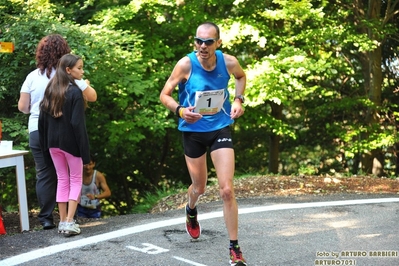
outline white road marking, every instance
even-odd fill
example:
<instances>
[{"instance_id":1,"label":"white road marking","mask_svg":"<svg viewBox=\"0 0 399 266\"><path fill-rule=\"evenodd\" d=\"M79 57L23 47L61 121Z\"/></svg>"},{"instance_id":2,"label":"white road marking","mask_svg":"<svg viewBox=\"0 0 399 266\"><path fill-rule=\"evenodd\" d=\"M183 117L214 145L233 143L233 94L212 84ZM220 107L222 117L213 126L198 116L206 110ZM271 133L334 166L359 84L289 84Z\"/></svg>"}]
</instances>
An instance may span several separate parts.
<instances>
[{"instance_id":1,"label":"white road marking","mask_svg":"<svg viewBox=\"0 0 399 266\"><path fill-rule=\"evenodd\" d=\"M206 266L206 265L194 262L180 257L174 256L172 257L180 261L189 263L190 264L194 266Z\"/></svg>"},{"instance_id":2,"label":"white road marking","mask_svg":"<svg viewBox=\"0 0 399 266\"><path fill-rule=\"evenodd\" d=\"M147 248L140 248L132 246L127 246L127 248L137 251L143 252L144 253L153 255L167 252L170 250L166 249L147 243L143 243L141 244Z\"/></svg>"},{"instance_id":3,"label":"white road marking","mask_svg":"<svg viewBox=\"0 0 399 266\"><path fill-rule=\"evenodd\" d=\"M0 261L0 266L10 266L19 264L67 250L73 249L120 237L160 228L185 223L185 217L170 219L127 228L89 237L82 239L35 250L5 259ZM374 199L350 200L335 201L302 203L284 204L279 204L267 206L253 207L251 208L239 209L239 214L244 214L262 212L280 210L305 208L324 207L350 205L367 204L399 202L399 198L378 198ZM223 217L223 214L220 210L219 212L215 212L199 214L198 220L204 220Z\"/></svg>"}]
</instances>

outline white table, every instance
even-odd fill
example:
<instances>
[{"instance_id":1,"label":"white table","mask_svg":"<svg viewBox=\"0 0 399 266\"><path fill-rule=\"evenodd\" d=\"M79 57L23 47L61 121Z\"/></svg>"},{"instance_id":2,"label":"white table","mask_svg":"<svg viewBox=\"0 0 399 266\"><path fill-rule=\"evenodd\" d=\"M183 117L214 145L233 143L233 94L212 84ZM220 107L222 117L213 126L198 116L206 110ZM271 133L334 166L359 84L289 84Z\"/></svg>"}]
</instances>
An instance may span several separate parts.
<instances>
[{"instance_id":1,"label":"white table","mask_svg":"<svg viewBox=\"0 0 399 266\"><path fill-rule=\"evenodd\" d=\"M29 218L27 200L26 185L25 178L24 155L29 153L29 151L21 150L13 150L9 151L0 151L0 168L10 167L15 166L16 168L17 187L18 191L19 210L21 226L21 231L29 231Z\"/></svg>"}]
</instances>

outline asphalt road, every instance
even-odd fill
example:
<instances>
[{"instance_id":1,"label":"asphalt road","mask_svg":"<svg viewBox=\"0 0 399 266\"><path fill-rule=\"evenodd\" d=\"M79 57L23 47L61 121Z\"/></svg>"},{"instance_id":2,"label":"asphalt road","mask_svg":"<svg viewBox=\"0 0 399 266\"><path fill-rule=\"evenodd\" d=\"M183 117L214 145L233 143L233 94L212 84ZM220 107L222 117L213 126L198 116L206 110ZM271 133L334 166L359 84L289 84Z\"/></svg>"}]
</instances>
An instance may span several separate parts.
<instances>
[{"instance_id":1,"label":"asphalt road","mask_svg":"<svg viewBox=\"0 0 399 266\"><path fill-rule=\"evenodd\" d=\"M399 265L399 195L363 195L341 194L330 196L314 196L274 197L239 200L239 243L249 266L279 265L352 265L395 266ZM57 234L57 230L31 232L0 238L0 265L118 265L152 266L168 265L179 266L210 266L229 265L228 250L228 237L224 225L221 201L207 204L199 204L199 218L202 228L202 236L197 240L191 240L185 231L183 210L170 211L160 214L136 214L102 219L83 225L81 235L67 238Z\"/></svg>"}]
</instances>

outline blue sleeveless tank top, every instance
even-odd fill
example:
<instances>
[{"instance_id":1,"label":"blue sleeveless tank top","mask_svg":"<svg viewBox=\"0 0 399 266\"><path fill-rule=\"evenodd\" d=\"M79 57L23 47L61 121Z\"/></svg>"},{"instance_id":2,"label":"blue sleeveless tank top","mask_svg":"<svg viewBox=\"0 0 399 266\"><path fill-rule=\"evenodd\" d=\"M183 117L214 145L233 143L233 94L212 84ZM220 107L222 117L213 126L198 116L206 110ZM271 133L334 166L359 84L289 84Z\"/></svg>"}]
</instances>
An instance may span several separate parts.
<instances>
[{"instance_id":1,"label":"blue sleeveless tank top","mask_svg":"<svg viewBox=\"0 0 399 266\"><path fill-rule=\"evenodd\" d=\"M216 58L216 67L211 71L204 70L197 58L196 51L194 51L187 55L191 62L191 73L188 79L185 83L179 83L178 87L179 89L179 101L182 106L195 106L196 91L201 91L224 90L224 99L223 106L220 111L212 115L203 115L203 117L195 123L191 124L180 118L178 128L180 131L191 132L208 132L218 130L231 124L235 121L230 118L231 104L229 99L228 84L230 77L224 60L223 53L219 50L215 50Z\"/></svg>"}]
</instances>

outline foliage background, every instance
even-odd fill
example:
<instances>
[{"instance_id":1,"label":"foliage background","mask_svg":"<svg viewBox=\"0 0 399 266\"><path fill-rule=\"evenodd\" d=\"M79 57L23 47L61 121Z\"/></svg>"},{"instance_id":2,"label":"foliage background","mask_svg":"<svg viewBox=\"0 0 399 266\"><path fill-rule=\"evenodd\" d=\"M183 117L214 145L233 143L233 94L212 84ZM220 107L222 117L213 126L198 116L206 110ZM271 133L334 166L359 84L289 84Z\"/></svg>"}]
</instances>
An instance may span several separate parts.
<instances>
[{"instance_id":1,"label":"foliage background","mask_svg":"<svg viewBox=\"0 0 399 266\"><path fill-rule=\"evenodd\" d=\"M28 149L27 116L18 112L17 105L21 86L27 74L35 68L35 48L40 38L51 33L59 33L67 39L74 53L81 55L84 59L85 76L97 91L98 101L90 104L86 113L92 153L96 155L98 169L105 174L113 195L106 203L105 215L132 213L136 205L145 203L147 195L160 191L166 192L190 184L184 160L180 133L176 128L177 119L159 103L159 93L177 61L193 49L193 39L197 25L205 21L212 21L220 26L223 40L222 51L237 56L247 74L246 107L245 115L234 123L233 131L236 153L236 175L249 174L319 175L324 174L346 176L363 173L394 177L399 173L397 153L398 147L397 64L398 30L397 1L340 1L244 0L175 0L121 0L39 1L0 0L0 41L13 41L16 47L13 54L0 54L0 118L3 123L3 139L13 139L15 149ZM9 210L17 207L15 175L12 169L0 169L1 196L0 203ZM37 208L35 192L35 174L33 158L29 154L25 159L30 208ZM376 78L370 65L381 65L381 79ZM208 166L210 179L215 178L215 172L210 162ZM373 5L377 5L378 14L371 13ZM366 157L374 164L367 168ZM376 101L372 96L376 93L381 95ZM234 83L230 87L234 96ZM381 55L374 56L380 48Z\"/></svg>"}]
</instances>

